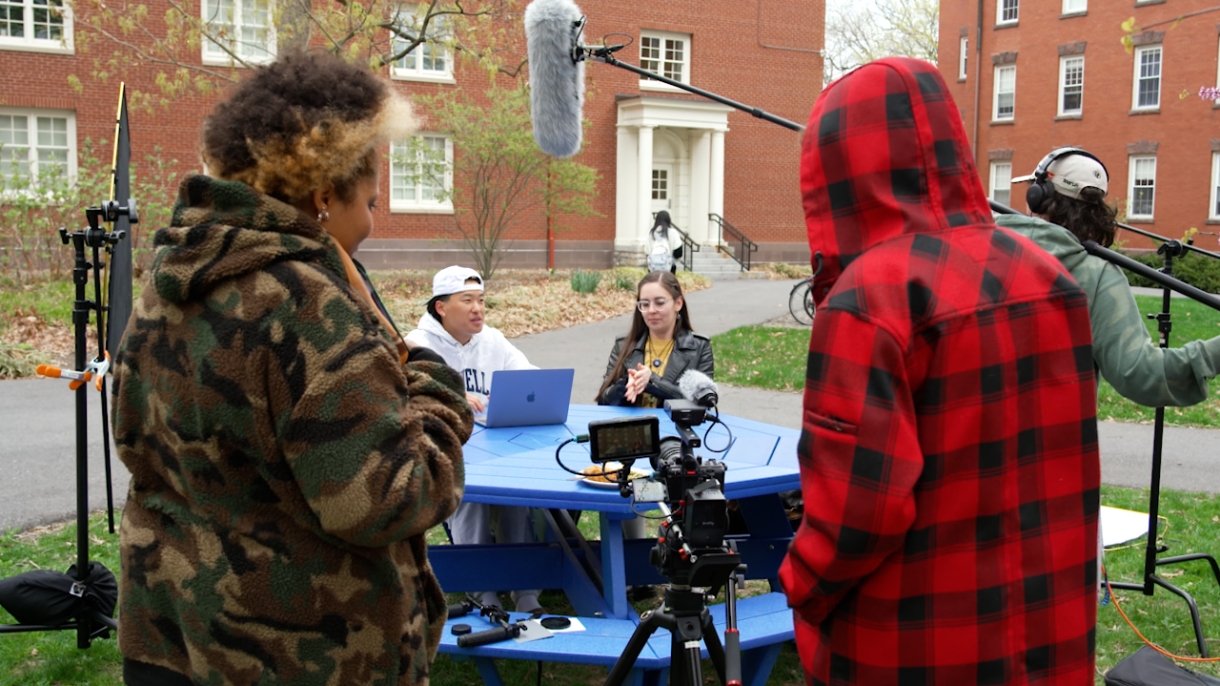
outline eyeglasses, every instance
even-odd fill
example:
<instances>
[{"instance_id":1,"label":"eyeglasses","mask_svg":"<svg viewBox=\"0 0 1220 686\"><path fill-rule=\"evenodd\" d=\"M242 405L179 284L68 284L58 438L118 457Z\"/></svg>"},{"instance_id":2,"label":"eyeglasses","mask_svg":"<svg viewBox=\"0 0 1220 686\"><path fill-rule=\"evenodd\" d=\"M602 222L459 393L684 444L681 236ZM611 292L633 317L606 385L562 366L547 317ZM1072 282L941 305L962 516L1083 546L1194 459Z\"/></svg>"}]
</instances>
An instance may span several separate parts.
<instances>
[{"instance_id":1,"label":"eyeglasses","mask_svg":"<svg viewBox=\"0 0 1220 686\"><path fill-rule=\"evenodd\" d=\"M642 312L646 312L652 309L660 310L664 308L672 302L670 299L664 298L658 298L651 301L647 300L639 300L637 303L637 308Z\"/></svg>"}]
</instances>

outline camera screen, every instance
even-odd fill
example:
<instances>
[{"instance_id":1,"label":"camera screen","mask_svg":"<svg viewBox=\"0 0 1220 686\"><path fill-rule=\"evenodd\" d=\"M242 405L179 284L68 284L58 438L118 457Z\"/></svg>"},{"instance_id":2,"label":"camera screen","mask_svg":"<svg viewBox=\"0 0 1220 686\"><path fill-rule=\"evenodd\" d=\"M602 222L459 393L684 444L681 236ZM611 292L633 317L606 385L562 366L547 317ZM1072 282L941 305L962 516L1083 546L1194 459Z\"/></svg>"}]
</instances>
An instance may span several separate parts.
<instances>
[{"instance_id":1,"label":"camera screen","mask_svg":"<svg viewBox=\"0 0 1220 686\"><path fill-rule=\"evenodd\" d=\"M655 456L659 450L659 428L657 416L652 415L640 417L631 417L590 422L589 427L592 461L597 463Z\"/></svg>"}]
</instances>

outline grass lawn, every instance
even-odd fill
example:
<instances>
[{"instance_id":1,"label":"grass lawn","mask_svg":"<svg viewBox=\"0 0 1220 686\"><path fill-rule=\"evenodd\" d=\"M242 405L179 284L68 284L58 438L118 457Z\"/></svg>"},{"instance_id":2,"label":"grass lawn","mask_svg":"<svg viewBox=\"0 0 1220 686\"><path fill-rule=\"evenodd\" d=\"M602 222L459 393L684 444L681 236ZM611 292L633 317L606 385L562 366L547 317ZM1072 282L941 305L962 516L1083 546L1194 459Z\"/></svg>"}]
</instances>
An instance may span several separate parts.
<instances>
[{"instance_id":1,"label":"grass lawn","mask_svg":"<svg viewBox=\"0 0 1220 686\"><path fill-rule=\"evenodd\" d=\"M89 650L77 650L74 631L0 635L0 686L121 686L121 660L114 639L97 640ZM1220 553L1220 496L1172 491L1162 492L1160 541L1169 546L1169 555L1197 552ZM1160 589L1152 598L1133 591L1119 591L1118 597L1128 615L1148 638L1179 655L1194 655L1195 645L1189 615L1183 601ZM37 568L65 570L75 559L75 524L67 524L48 531L0 536L0 579ZM1205 562L1161 568L1159 574L1193 594L1201 610L1204 630L1214 637L1220 635L1220 591ZM1138 639L1110 604L1098 610L1097 665L1102 672L1140 647ZM1107 566L1112 580L1138 581L1142 573L1144 538L1107 552ZM596 667L547 663L542 666L545 682L565 686L588 686L604 682L606 671ZM481 683L473 664L438 656L431 682L437 686L464 686ZM106 533L104 516L96 513L90 520L91 556L118 572L117 537ZM799 661L791 644L786 645L768 683L777 686L797 686L802 683ZM1147 490L1103 487L1102 504L1145 512L1148 498ZM538 664L508 660L499 665L505 683L522 684L535 682ZM547 591L540 600L554 613L571 612L564 596ZM587 537L596 537L596 518L584 516L580 526ZM1211 664L1186 666L1212 675L1220 675L1220 667ZM444 532L438 527L428 534L430 544L445 544ZM763 582L750 582L745 593L765 591ZM0 609L0 623L12 623L12 618ZM1220 640L1210 640L1212 653L1220 652ZM640 611L656 605L654 601L635 604ZM715 678L710 664L705 664L705 677Z\"/></svg>"},{"instance_id":2,"label":"grass lawn","mask_svg":"<svg viewBox=\"0 0 1220 686\"><path fill-rule=\"evenodd\" d=\"M716 378L717 382L785 391L799 391L803 390L809 335L808 329L780 327L753 326L738 328L712 338L717 359ZM1171 345L1178 347L1189 341L1220 336L1220 313L1200 303L1175 297L1171 310L1173 329L1170 335ZM1098 418L1104 420L1149 423L1154 420L1154 410L1136 404L1118 395L1109 384L1103 381L1099 388ZM1214 393L1206 401L1188 408L1166 408L1166 424L1211 428L1220 428L1220 393ZM1142 313L1160 312L1161 298L1154 296L1135 296ZM1154 341L1158 339L1155 320L1145 320Z\"/></svg>"}]
</instances>

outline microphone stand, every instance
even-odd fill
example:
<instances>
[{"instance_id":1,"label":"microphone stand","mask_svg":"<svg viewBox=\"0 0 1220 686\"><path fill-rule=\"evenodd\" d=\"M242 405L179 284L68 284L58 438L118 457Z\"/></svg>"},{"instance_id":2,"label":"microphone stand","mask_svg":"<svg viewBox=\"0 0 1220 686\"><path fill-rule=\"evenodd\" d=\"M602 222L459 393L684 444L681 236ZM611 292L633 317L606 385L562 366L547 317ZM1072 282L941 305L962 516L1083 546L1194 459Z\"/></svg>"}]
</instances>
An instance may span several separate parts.
<instances>
[{"instance_id":1,"label":"microphone stand","mask_svg":"<svg viewBox=\"0 0 1220 686\"><path fill-rule=\"evenodd\" d=\"M1200 655L1208 658L1208 651L1196 601L1190 594L1156 574L1156 567L1206 559L1210 565L1218 585L1220 585L1220 565L1213 556L1203 553L1158 558L1159 554L1167 552L1169 546L1157 544L1157 537L1163 446L1165 407L1155 408L1148 522L1142 583L1126 582L1111 582L1110 588L1141 591L1145 596L1152 596L1157 585L1185 600L1188 606ZM1169 336L1172 329L1171 316L1171 289L1220 311L1220 298L1172 277L1173 260L1182 256L1192 247L1177 240L1167 239L1151 234L1145 234L1165 241L1156 251L1164 257L1164 267L1159 271L1087 240L1082 244L1087 252L1120 267L1136 273L1162 286L1162 312L1147 317L1158 321L1159 348L1169 348ZM1019 214L1015 210L991 201L991 210L1004 214ZM1193 247L1197 251L1216 257L1220 256Z\"/></svg>"}]
</instances>

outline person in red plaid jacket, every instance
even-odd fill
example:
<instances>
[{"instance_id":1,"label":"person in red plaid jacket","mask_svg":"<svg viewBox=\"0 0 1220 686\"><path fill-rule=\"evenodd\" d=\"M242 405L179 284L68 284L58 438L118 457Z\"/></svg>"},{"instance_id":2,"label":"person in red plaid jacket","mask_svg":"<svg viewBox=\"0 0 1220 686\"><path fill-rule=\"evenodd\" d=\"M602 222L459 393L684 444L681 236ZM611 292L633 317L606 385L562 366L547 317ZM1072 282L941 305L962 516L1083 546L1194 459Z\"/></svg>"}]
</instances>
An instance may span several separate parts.
<instances>
[{"instance_id":1,"label":"person in red plaid jacket","mask_svg":"<svg viewBox=\"0 0 1220 686\"><path fill-rule=\"evenodd\" d=\"M1065 684L1094 683L1099 469L1090 327L1085 295L1061 266L1031 242L994 225L956 106L935 66L909 58L888 58L867 65L830 84L814 106L803 141L801 186L811 249L824 265L813 286L818 312L811 334L799 455L805 514L779 574L795 616L796 642L809 684L886 686Z\"/></svg>"}]
</instances>

